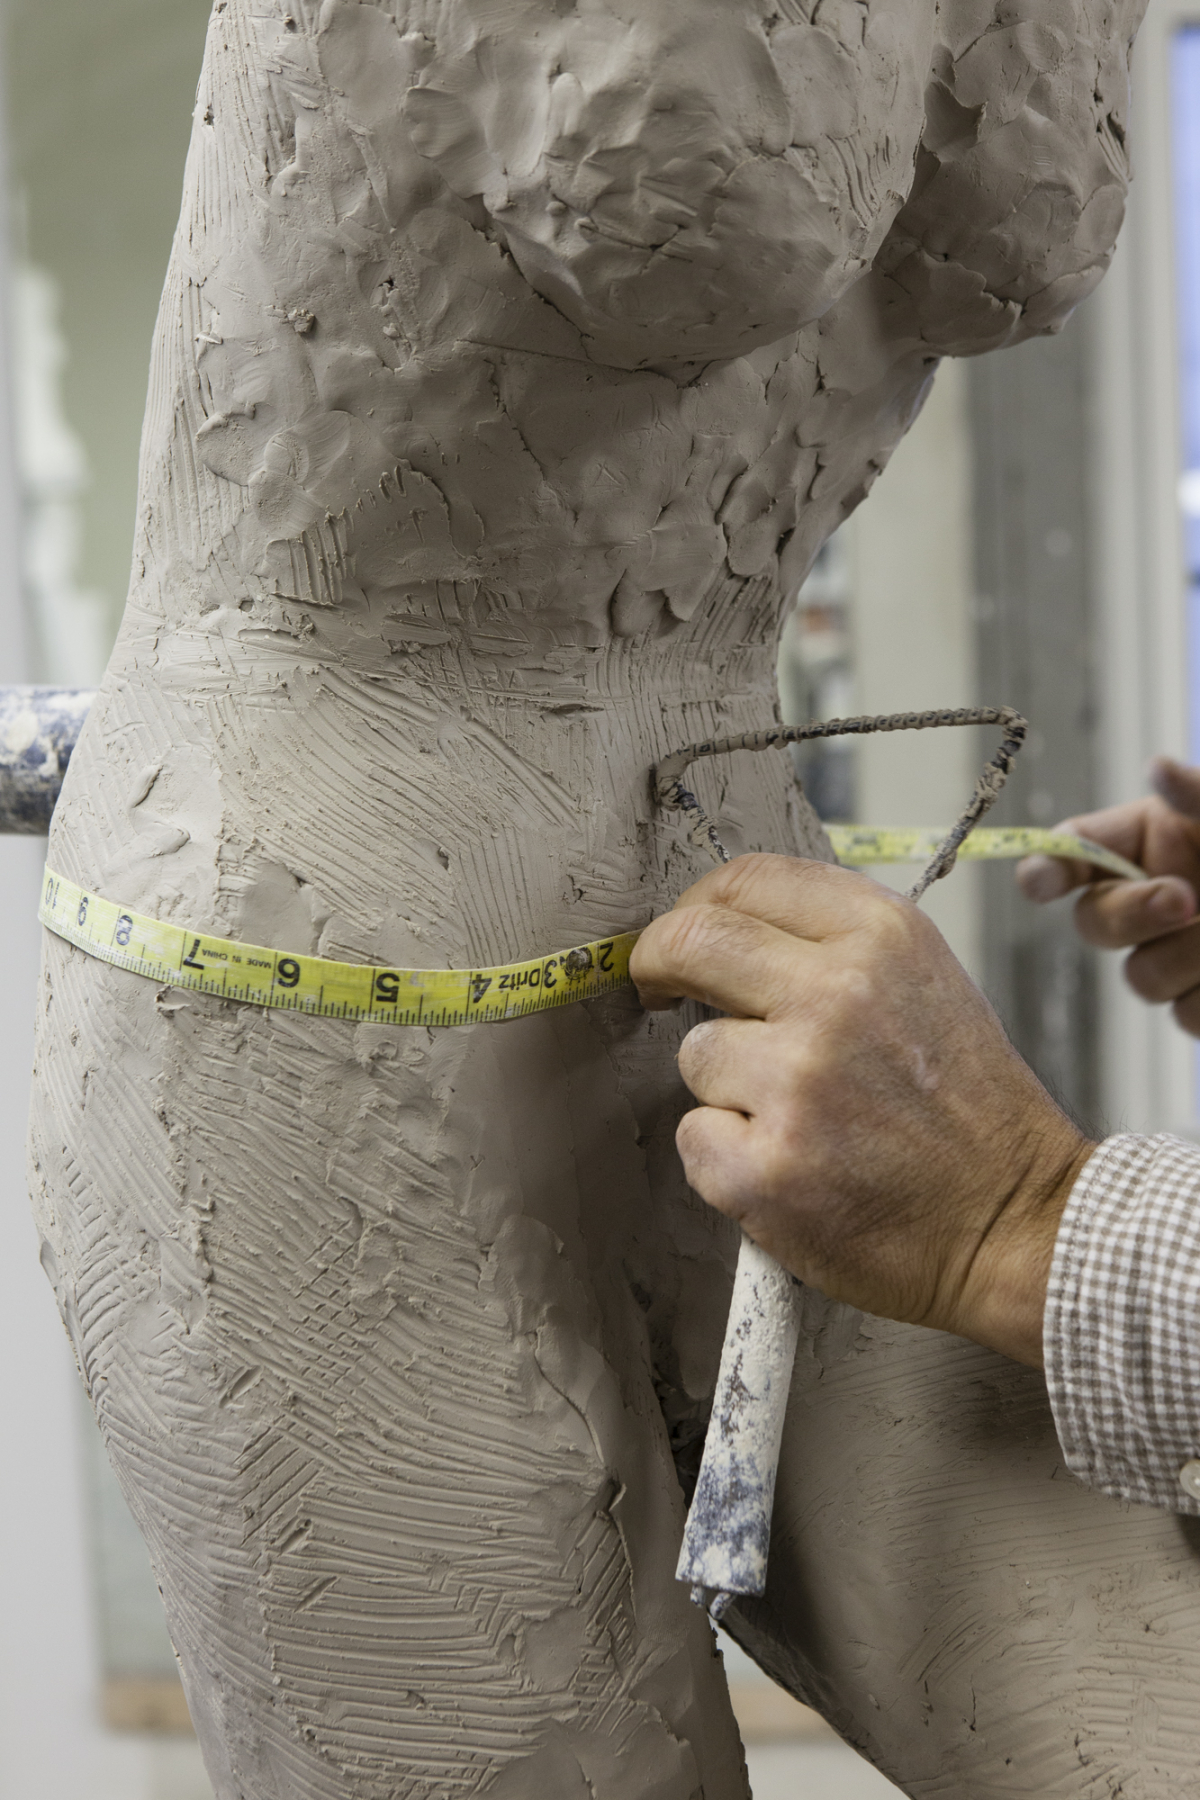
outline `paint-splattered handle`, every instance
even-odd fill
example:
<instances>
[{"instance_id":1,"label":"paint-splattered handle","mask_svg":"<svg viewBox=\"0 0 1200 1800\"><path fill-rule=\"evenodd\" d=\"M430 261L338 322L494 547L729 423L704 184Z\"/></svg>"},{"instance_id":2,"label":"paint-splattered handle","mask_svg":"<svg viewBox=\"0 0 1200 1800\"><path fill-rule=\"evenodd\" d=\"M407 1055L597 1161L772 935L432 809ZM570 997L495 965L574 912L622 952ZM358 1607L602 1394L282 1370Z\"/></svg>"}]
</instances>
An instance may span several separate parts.
<instances>
[{"instance_id":1,"label":"paint-splattered handle","mask_svg":"<svg viewBox=\"0 0 1200 1800\"><path fill-rule=\"evenodd\" d=\"M676 1577L693 1590L693 1598L718 1618L733 1597L761 1595L765 1588L772 1509L785 1412L798 1340L801 1290L791 1275L750 1239L743 1236L715 1395L698 1481L686 1525Z\"/></svg>"}]
</instances>

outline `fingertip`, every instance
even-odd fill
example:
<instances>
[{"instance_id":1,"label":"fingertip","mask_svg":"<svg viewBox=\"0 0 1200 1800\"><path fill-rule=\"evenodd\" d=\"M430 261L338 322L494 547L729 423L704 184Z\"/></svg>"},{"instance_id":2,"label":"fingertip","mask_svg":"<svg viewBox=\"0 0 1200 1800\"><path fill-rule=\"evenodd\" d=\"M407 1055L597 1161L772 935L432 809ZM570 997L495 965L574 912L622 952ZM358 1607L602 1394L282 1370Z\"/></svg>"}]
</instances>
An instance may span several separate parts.
<instances>
[{"instance_id":1,"label":"fingertip","mask_svg":"<svg viewBox=\"0 0 1200 1800\"><path fill-rule=\"evenodd\" d=\"M635 990L640 1004L646 1012L661 1012L677 1010L682 1004L682 996L669 994L649 986L642 987L635 984Z\"/></svg>"},{"instance_id":2,"label":"fingertip","mask_svg":"<svg viewBox=\"0 0 1200 1800\"><path fill-rule=\"evenodd\" d=\"M1145 911L1155 924L1167 927L1183 925L1195 916L1197 909L1197 896L1190 883L1178 876L1167 876L1146 885L1142 902Z\"/></svg>"},{"instance_id":3,"label":"fingertip","mask_svg":"<svg viewBox=\"0 0 1200 1800\"><path fill-rule=\"evenodd\" d=\"M1037 903L1045 903L1064 897L1074 885L1069 866L1060 859L1041 854L1037 854L1021 860L1016 869L1016 879L1021 892L1028 899Z\"/></svg>"},{"instance_id":4,"label":"fingertip","mask_svg":"<svg viewBox=\"0 0 1200 1800\"><path fill-rule=\"evenodd\" d=\"M1187 773L1187 766L1165 753L1158 753L1152 757L1148 773L1151 781L1156 787L1160 781L1169 780L1180 773Z\"/></svg>"},{"instance_id":5,"label":"fingertip","mask_svg":"<svg viewBox=\"0 0 1200 1800\"><path fill-rule=\"evenodd\" d=\"M1150 780L1155 793L1175 810L1189 817L1200 817L1200 770L1161 753L1153 759L1150 766Z\"/></svg>"},{"instance_id":6,"label":"fingertip","mask_svg":"<svg viewBox=\"0 0 1200 1800\"><path fill-rule=\"evenodd\" d=\"M684 996L668 984L649 976L639 980L631 968L631 976L638 1000L644 1010L650 1012L662 1012L677 1009L682 1003Z\"/></svg>"}]
</instances>

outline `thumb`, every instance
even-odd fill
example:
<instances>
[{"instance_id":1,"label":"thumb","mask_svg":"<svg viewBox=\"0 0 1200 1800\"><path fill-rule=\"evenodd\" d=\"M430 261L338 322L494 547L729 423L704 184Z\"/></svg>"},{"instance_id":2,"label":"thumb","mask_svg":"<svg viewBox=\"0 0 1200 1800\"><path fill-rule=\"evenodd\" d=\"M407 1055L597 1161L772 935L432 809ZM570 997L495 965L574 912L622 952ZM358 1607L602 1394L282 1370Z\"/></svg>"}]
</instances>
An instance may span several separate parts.
<instances>
[{"instance_id":1,"label":"thumb","mask_svg":"<svg viewBox=\"0 0 1200 1800\"><path fill-rule=\"evenodd\" d=\"M1150 770L1151 782L1157 794L1174 810L1188 819L1200 820L1200 768L1191 767L1166 756L1158 756L1153 759Z\"/></svg>"}]
</instances>

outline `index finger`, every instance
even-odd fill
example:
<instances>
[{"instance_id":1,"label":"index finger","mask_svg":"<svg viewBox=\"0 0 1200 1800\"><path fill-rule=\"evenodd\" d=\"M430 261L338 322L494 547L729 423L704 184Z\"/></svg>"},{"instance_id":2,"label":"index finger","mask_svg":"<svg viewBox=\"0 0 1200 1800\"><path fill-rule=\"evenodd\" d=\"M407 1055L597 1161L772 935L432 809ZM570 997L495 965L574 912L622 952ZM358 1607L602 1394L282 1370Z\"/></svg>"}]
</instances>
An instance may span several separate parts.
<instances>
[{"instance_id":1,"label":"index finger","mask_svg":"<svg viewBox=\"0 0 1200 1800\"><path fill-rule=\"evenodd\" d=\"M1140 868L1143 859L1145 835L1145 802L1138 801L1066 819L1052 829L1057 833L1074 835L1111 852ZM1026 898L1041 903L1057 899L1078 888L1111 881L1113 872L1085 858L1038 853L1022 859L1015 870L1017 884Z\"/></svg>"},{"instance_id":2,"label":"index finger","mask_svg":"<svg viewBox=\"0 0 1200 1800\"><path fill-rule=\"evenodd\" d=\"M639 938L630 961L630 973L647 1010L661 1010L680 997L693 998L736 1017L766 1019L780 1013L804 984L805 963L819 953L814 946L749 913L701 901L678 907L654 920Z\"/></svg>"},{"instance_id":3,"label":"index finger","mask_svg":"<svg viewBox=\"0 0 1200 1800\"><path fill-rule=\"evenodd\" d=\"M681 896L675 907L720 906L753 916L797 938L817 942L863 928L882 907L905 906L905 901L870 877L835 864L766 853L746 854L704 876Z\"/></svg>"},{"instance_id":4,"label":"index finger","mask_svg":"<svg viewBox=\"0 0 1200 1800\"><path fill-rule=\"evenodd\" d=\"M1177 877L1170 876L1143 883L1121 881L1093 883L1075 905L1075 925L1084 941L1104 949L1134 947L1173 934L1195 919L1197 897L1191 885Z\"/></svg>"},{"instance_id":5,"label":"index finger","mask_svg":"<svg viewBox=\"0 0 1200 1800\"><path fill-rule=\"evenodd\" d=\"M1112 880L1111 876L1098 865L1078 859L1037 853L1018 861L1015 872L1017 884L1025 898L1040 903L1056 900L1078 888Z\"/></svg>"}]
</instances>

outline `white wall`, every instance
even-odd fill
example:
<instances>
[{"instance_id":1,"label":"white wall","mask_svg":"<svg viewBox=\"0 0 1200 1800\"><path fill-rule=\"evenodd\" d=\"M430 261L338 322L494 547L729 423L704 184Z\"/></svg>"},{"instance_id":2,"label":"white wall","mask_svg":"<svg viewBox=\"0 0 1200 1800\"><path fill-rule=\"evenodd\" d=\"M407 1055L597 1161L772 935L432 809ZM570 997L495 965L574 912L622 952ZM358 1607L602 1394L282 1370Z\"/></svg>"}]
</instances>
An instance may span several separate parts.
<instances>
[{"instance_id":1,"label":"white wall","mask_svg":"<svg viewBox=\"0 0 1200 1800\"><path fill-rule=\"evenodd\" d=\"M1133 133L1135 176L1125 225L1112 268L1088 308L1095 335L1091 488L1096 527L1094 551L1101 615L1098 761L1103 805L1126 801L1146 792L1146 764L1156 751L1187 755L1188 714L1184 563L1177 496L1180 465L1176 386L1176 351L1168 51L1171 34L1181 22L1200 23L1200 0L1151 0L1134 57ZM1105 1115L1114 1129L1200 1133L1196 1099L1196 1046L1174 1026L1166 1009L1148 1007L1134 997L1122 979L1119 958L1104 958L1102 982Z\"/></svg>"},{"instance_id":2,"label":"white wall","mask_svg":"<svg viewBox=\"0 0 1200 1800\"><path fill-rule=\"evenodd\" d=\"M861 508L846 527L850 566L857 708L866 714L975 705L970 436L964 366L951 361L942 364L922 413ZM977 776L995 747L996 735L972 728L862 739L858 746L857 818L874 825L950 825L969 800ZM959 867L922 902L972 972L979 968L978 869ZM917 870L886 871L892 886L911 886ZM984 703L1002 704L1002 698L982 696Z\"/></svg>"},{"instance_id":3,"label":"white wall","mask_svg":"<svg viewBox=\"0 0 1200 1800\"><path fill-rule=\"evenodd\" d=\"M0 1800L203 1800L210 1794L193 1742L122 1736L103 1730L98 1720L99 1674L85 1543L80 1423L81 1388L48 1283L42 1273L26 1187L24 1151L32 1055L32 1028L40 943L36 907L46 844L40 839L0 838L0 1200L0 1444ZM20 513L9 361L13 343L6 170L0 157L0 684L30 679L31 655L19 565Z\"/></svg>"}]
</instances>

